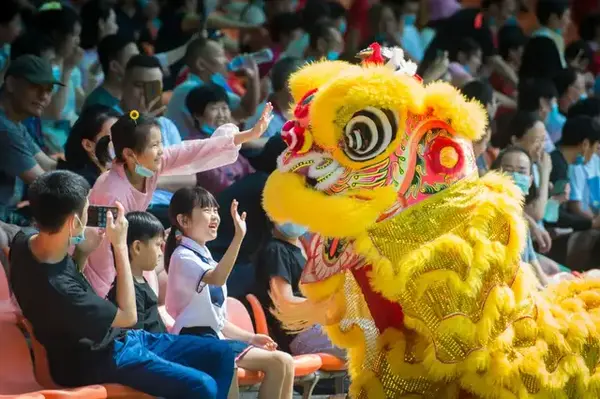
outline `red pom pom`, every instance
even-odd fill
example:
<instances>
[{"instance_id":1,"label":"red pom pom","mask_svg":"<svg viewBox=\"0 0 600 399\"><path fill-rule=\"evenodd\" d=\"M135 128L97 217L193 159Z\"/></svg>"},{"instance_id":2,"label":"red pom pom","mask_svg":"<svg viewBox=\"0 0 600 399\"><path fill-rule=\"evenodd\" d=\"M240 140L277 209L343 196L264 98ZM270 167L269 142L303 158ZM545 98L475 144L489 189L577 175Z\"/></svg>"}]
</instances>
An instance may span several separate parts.
<instances>
[{"instance_id":1,"label":"red pom pom","mask_svg":"<svg viewBox=\"0 0 600 399\"><path fill-rule=\"evenodd\" d=\"M457 171L462 169L464 165L464 155L463 150L459 144L447 137L438 137L430 144L426 154L426 158L430 167L435 173L442 174L453 174Z\"/></svg>"}]
</instances>

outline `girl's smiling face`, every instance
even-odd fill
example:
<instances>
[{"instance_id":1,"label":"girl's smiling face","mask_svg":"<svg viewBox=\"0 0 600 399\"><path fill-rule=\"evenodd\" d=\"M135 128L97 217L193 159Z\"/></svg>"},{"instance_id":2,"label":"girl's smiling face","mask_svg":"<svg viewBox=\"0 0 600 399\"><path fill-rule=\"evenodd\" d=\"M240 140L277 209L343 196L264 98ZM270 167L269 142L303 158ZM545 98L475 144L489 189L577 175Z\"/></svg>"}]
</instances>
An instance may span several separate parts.
<instances>
[{"instance_id":1,"label":"girl's smiling face","mask_svg":"<svg viewBox=\"0 0 600 399\"><path fill-rule=\"evenodd\" d=\"M191 217L192 218L181 215L178 216L182 218L179 222L183 229L184 234L200 244L204 244L217 238L217 231L220 224L220 217L218 211L218 207L212 206L202 207L198 206L193 209Z\"/></svg>"},{"instance_id":2,"label":"girl's smiling face","mask_svg":"<svg viewBox=\"0 0 600 399\"><path fill-rule=\"evenodd\" d=\"M161 131L158 127L153 125L154 126L149 127L149 131L147 137L147 142L143 151L135 154L136 161L141 165L155 172L159 170L160 165L163 154L163 148Z\"/></svg>"},{"instance_id":3,"label":"girl's smiling face","mask_svg":"<svg viewBox=\"0 0 600 399\"><path fill-rule=\"evenodd\" d=\"M538 161L539 160L543 150L544 142L546 135L546 130L544 124L540 121L536 121L534 125L520 138L513 136L513 143L521 147L526 150L534 161Z\"/></svg>"}]
</instances>

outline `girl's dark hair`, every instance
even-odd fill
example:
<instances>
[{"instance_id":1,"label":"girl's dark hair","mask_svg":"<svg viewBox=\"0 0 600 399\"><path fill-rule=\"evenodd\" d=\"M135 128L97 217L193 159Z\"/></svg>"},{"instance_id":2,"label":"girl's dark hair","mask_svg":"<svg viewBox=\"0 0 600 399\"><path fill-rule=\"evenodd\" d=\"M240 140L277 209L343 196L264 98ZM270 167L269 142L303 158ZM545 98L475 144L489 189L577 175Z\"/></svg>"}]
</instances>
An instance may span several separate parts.
<instances>
[{"instance_id":1,"label":"girl's dark hair","mask_svg":"<svg viewBox=\"0 0 600 399\"><path fill-rule=\"evenodd\" d=\"M138 241L146 242L156 237L164 235L164 227L157 217L148 212L142 212L137 211L133 212L130 212L125 215L128 222L127 239L127 244L129 248L134 241Z\"/></svg>"},{"instance_id":2,"label":"girl's dark hair","mask_svg":"<svg viewBox=\"0 0 600 399\"><path fill-rule=\"evenodd\" d=\"M89 0L82 6L80 15L81 15L82 24L81 37L81 47L85 49L91 49L97 46L99 41L98 30L99 30L98 25L99 21L107 21L111 14L112 6L105 0Z\"/></svg>"},{"instance_id":3,"label":"girl's dark hair","mask_svg":"<svg viewBox=\"0 0 600 399\"><path fill-rule=\"evenodd\" d=\"M481 80L472 80L464 85L460 90L465 97L469 100L476 100L480 102L486 108L493 100L494 93L493 89L490 84L485 81Z\"/></svg>"},{"instance_id":4,"label":"girl's dark hair","mask_svg":"<svg viewBox=\"0 0 600 399\"><path fill-rule=\"evenodd\" d=\"M65 37L74 33L76 24L81 24L80 17L74 9L63 4L62 3L61 8L44 10L39 12L34 25L39 32L43 35L46 35L51 38L54 44L55 48L58 47Z\"/></svg>"},{"instance_id":5,"label":"girl's dark hair","mask_svg":"<svg viewBox=\"0 0 600 399\"><path fill-rule=\"evenodd\" d=\"M513 136L519 139L523 137L537 122L541 120L537 112L523 111L517 111L511 119L506 130L498 132L496 139L493 144L495 146L502 149L509 147L511 145Z\"/></svg>"},{"instance_id":6,"label":"girl's dark hair","mask_svg":"<svg viewBox=\"0 0 600 399\"><path fill-rule=\"evenodd\" d=\"M505 155L513 153L522 153L529 159L531 168L530 171L531 176L533 176L533 162L528 152L523 148L518 146L510 145L500 152L497 157L493 162L490 169L493 170L498 170L501 168L502 160ZM535 183L530 186L528 194L525 197L525 203L528 204L535 200L539 194Z\"/></svg>"},{"instance_id":7,"label":"girl's dark hair","mask_svg":"<svg viewBox=\"0 0 600 399\"><path fill-rule=\"evenodd\" d=\"M214 196L207 190L201 187L193 187L191 188L181 188L175 192L171 200L168 211L169 220L171 224L171 229L166 243L164 260L165 262L165 269L168 273L170 259L177 245L177 231L182 232L184 231L177 220L177 216L180 215L191 217L193 211L195 207L204 208L211 207L218 208L218 203Z\"/></svg>"},{"instance_id":8,"label":"girl's dark hair","mask_svg":"<svg viewBox=\"0 0 600 399\"><path fill-rule=\"evenodd\" d=\"M460 40L450 52L449 56L450 60L455 62L458 61L458 54L462 53L468 56L470 56L481 50L481 46L473 39L468 37L465 37Z\"/></svg>"},{"instance_id":9,"label":"girl's dark hair","mask_svg":"<svg viewBox=\"0 0 600 399\"><path fill-rule=\"evenodd\" d=\"M107 136L103 137L97 144L96 155L99 161L110 159L108 152L108 146L112 139L116 161L125 162L122 154L124 149L128 148L132 149L135 153L140 153L147 147L149 131L152 126L160 127L156 119L149 115L140 114L136 121L131 118L129 113L121 116L111 128L111 137Z\"/></svg>"},{"instance_id":10,"label":"girl's dark hair","mask_svg":"<svg viewBox=\"0 0 600 399\"><path fill-rule=\"evenodd\" d=\"M84 138L93 141L100 131L104 123L111 118L118 118L120 114L108 107L100 105L95 105L87 108L83 111L71 129L65 145L65 157L70 166L76 168L82 168L89 163L89 156L82 146L81 142ZM102 164L106 164L110 159L105 159L101 160L97 157ZM97 148L96 153L100 153ZM109 137L106 141L110 141ZM100 151L101 155L104 152Z\"/></svg>"},{"instance_id":11,"label":"girl's dark hair","mask_svg":"<svg viewBox=\"0 0 600 399\"><path fill-rule=\"evenodd\" d=\"M569 87L575 83L578 75L576 69L569 67L563 69L554 77L553 81L557 91L558 97L560 97L565 94Z\"/></svg>"}]
</instances>

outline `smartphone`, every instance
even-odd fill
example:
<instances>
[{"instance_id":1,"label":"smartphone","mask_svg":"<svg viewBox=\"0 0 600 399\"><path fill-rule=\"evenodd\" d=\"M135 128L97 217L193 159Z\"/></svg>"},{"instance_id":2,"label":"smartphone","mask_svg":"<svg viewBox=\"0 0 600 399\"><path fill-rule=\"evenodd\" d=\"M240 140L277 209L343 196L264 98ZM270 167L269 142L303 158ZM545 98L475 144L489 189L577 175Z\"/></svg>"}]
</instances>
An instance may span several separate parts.
<instances>
[{"instance_id":1,"label":"smartphone","mask_svg":"<svg viewBox=\"0 0 600 399\"><path fill-rule=\"evenodd\" d=\"M566 185L569 182L566 180L559 180L554 183L554 185L551 194L552 196L564 194L565 193Z\"/></svg>"},{"instance_id":2,"label":"smartphone","mask_svg":"<svg viewBox=\"0 0 600 399\"><path fill-rule=\"evenodd\" d=\"M118 208L114 207L98 206L90 205L88 208L88 217L87 226L92 227L96 227L105 228L107 221L107 216L108 212L112 212L113 219L116 219L118 210Z\"/></svg>"},{"instance_id":3,"label":"smartphone","mask_svg":"<svg viewBox=\"0 0 600 399\"><path fill-rule=\"evenodd\" d=\"M144 82L143 86L145 102L146 106L148 106L154 101L156 101L156 98L162 97L162 82L159 80L154 80L156 81ZM158 100L148 111L153 111L160 108L162 105L162 100Z\"/></svg>"}]
</instances>

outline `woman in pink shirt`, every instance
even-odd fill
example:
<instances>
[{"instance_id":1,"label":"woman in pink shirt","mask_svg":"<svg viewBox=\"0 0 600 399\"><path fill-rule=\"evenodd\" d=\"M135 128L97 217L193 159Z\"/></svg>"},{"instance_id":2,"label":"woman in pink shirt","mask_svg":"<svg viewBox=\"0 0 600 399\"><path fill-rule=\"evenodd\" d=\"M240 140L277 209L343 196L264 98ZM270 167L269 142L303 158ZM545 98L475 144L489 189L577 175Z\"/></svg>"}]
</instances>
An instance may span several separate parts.
<instances>
[{"instance_id":1,"label":"woman in pink shirt","mask_svg":"<svg viewBox=\"0 0 600 399\"><path fill-rule=\"evenodd\" d=\"M91 205L113 206L117 200L124 206L126 212L146 210L156 189L159 176L194 174L236 162L241 144L260 137L267 128L271 118L272 107L269 103L260 119L252 129L240 132L234 124L227 124L220 126L209 139L191 140L163 149L160 129L154 118L142 115L135 111L121 117L111 128L111 137L115 155L111 169L99 177L93 187L89 199ZM99 296L105 297L109 290L116 274L109 242L105 239L100 246L91 254L84 272L88 280Z\"/></svg>"}]
</instances>

